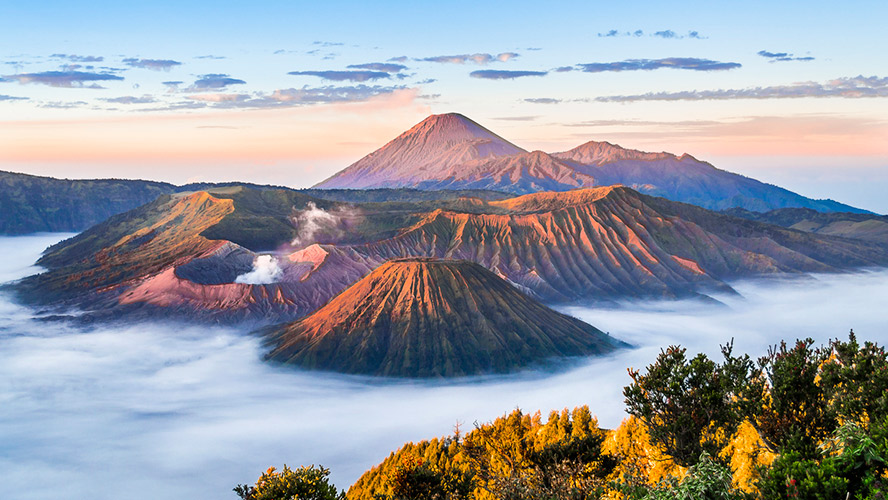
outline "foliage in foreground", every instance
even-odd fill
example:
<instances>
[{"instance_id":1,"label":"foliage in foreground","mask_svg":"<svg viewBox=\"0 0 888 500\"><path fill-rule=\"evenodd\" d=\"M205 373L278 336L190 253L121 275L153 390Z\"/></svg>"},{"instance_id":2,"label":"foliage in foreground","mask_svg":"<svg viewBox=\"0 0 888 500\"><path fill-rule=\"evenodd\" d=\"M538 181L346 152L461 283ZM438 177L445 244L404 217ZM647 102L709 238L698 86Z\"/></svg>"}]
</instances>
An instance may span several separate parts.
<instances>
[{"instance_id":1,"label":"foliage in foreground","mask_svg":"<svg viewBox=\"0 0 888 500\"><path fill-rule=\"evenodd\" d=\"M344 498L344 493L338 493L335 487L328 482L329 469L314 466L304 467L294 470L285 465L279 473L273 466L262 474L254 486L244 485L235 486L234 490L242 500L339 500Z\"/></svg>"},{"instance_id":2,"label":"foliage in foreground","mask_svg":"<svg viewBox=\"0 0 888 500\"><path fill-rule=\"evenodd\" d=\"M888 490L888 358L884 349L871 341L860 345L852 331L847 341L835 341L817 348L810 339L778 344L759 360L734 355L731 345L723 347L719 362L701 354L691 357L680 346L665 348L645 372L630 370L631 384L624 389L629 416L615 431L600 429L586 406L550 413L545 423L539 413L531 415L516 410L463 435L457 430L451 437L407 444L361 477L345 495L350 500L495 500L664 500L829 499L884 500ZM335 488L326 482L327 469L288 470L279 473L270 468L253 487L241 486L235 489L244 500L338 499ZM295 490L293 484L324 487Z\"/></svg>"}]
</instances>

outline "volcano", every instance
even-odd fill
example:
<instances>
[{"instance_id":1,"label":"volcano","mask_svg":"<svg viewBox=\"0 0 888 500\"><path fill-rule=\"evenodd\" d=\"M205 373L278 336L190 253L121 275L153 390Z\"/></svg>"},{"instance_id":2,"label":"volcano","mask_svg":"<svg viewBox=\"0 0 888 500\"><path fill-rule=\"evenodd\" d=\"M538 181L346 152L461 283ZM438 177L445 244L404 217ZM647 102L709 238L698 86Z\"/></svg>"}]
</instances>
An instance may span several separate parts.
<instances>
[{"instance_id":1,"label":"volcano","mask_svg":"<svg viewBox=\"0 0 888 500\"><path fill-rule=\"evenodd\" d=\"M560 191L621 184L646 194L716 210L739 208L757 212L789 207L808 208L822 212L843 212L862 213L867 212L832 200L811 199L783 188L717 168L688 154L677 155L666 152L646 152L627 148L605 141L590 141L570 150L551 154L540 151L527 152L461 114L449 113L429 117L381 148L317 185L321 189L414 188L428 190L451 189L485 189L519 195L545 191Z\"/></svg>"},{"instance_id":2,"label":"volcano","mask_svg":"<svg viewBox=\"0 0 888 500\"><path fill-rule=\"evenodd\" d=\"M452 168L467 162L480 159L526 153L523 149L509 142L461 114L447 113L428 117L384 146L319 184L318 188L350 188L357 189L410 186L431 180L442 180L452 176Z\"/></svg>"},{"instance_id":3,"label":"volcano","mask_svg":"<svg viewBox=\"0 0 888 500\"><path fill-rule=\"evenodd\" d=\"M382 376L417 377L446 377L509 372L536 362L571 356L601 355L626 345L593 327L542 305L484 267L469 261L407 258L387 262L347 289L322 308L301 320L269 331L270 342L274 348L266 358L306 368Z\"/></svg>"}]
</instances>

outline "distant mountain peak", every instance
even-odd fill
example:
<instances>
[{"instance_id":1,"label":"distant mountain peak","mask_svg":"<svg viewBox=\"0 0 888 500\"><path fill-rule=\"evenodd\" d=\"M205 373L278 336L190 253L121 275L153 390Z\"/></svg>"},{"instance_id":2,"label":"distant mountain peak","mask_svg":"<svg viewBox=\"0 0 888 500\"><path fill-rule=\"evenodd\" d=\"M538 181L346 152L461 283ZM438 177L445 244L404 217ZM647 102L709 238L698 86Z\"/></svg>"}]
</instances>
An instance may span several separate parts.
<instances>
[{"instance_id":1,"label":"distant mountain peak","mask_svg":"<svg viewBox=\"0 0 888 500\"><path fill-rule=\"evenodd\" d=\"M784 207L806 207L818 210L859 212L859 209L829 200L813 200L779 187L765 184L750 178L720 169L685 152L679 156L668 152L648 152L626 148L608 141L589 141L567 151L549 154L539 151L528 152L459 113L444 113L428 117L382 147L317 185L321 189L414 188L424 190L459 189L482 189L518 194L546 191L563 191L585 187L622 184L647 194L694 204L715 210L734 207L763 211Z\"/></svg>"},{"instance_id":2,"label":"distant mountain peak","mask_svg":"<svg viewBox=\"0 0 888 500\"><path fill-rule=\"evenodd\" d=\"M673 154L664 152L657 153L643 152L638 150L628 149L616 144L605 141L589 141L583 144L565 152L555 153L551 156L564 160L570 161L584 165L592 165L597 166L621 160L633 160L652 161L675 157Z\"/></svg>"},{"instance_id":3,"label":"distant mountain peak","mask_svg":"<svg viewBox=\"0 0 888 500\"><path fill-rule=\"evenodd\" d=\"M316 186L322 188L371 188L378 187L411 186L423 181L446 178L451 167L470 161L486 158L514 155L525 151L461 114L455 112L430 116L397 137L381 148L368 155Z\"/></svg>"}]
</instances>

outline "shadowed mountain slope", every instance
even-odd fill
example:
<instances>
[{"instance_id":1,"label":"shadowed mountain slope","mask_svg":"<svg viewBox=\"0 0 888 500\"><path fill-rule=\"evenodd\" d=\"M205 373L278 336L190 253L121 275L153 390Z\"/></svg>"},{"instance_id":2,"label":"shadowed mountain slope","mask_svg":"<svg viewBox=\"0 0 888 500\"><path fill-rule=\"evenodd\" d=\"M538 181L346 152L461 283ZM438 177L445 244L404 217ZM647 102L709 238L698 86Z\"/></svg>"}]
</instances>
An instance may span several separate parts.
<instances>
[{"instance_id":1,"label":"shadowed mountain slope","mask_svg":"<svg viewBox=\"0 0 888 500\"><path fill-rule=\"evenodd\" d=\"M882 215L839 212L825 213L803 208L784 208L763 213L753 212L741 209L729 209L722 212L728 215L749 219L807 232L824 235L837 236L873 242L888 246L888 216Z\"/></svg>"},{"instance_id":2,"label":"shadowed mountain slope","mask_svg":"<svg viewBox=\"0 0 888 500\"><path fill-rule=\"evenodd\" d=\"M139 180L108 179L94 180L69 180L0 171L0 234L22 234L38 232L65 232L80 231L96 224L113 215L127 211L155 200L158 196L174 192L177 188L171 184Z\"/></svg>"},{"instance_id":3,"label":"shadowed mountain slope","mask_svg":"<svg viewBox=\"0 0 888 500\"><path fill-rule=\"evenodd\" d=\"M531 363L558 357L604 354L624 345L593 327L573 318L556 312L528 297L483 267L471 262L420 258L395 260L383 264L314 313L298 322L269 330L270 342L274 347L267 359L314 369L374 375L413 377L447 377L511 371Z\"/></svg>"},{"instance_id":4,"label":"shadowed mountain slope","mask_svg":"<svg viewBox=\"0 0 888 500\"><path fill-rule=\"evenodd\" d=\"M864 211L830 200L813 200L774 185L763 183L754 179L716 168L687 154L679 156L668 153L649 153L628 149L606 142L591 141L571 150L551 155L561 160L573 163L579 172L595 178L597 185L623 184L643 193L701 206L713 210L719 210L731 207L739 207L754 211L763 211L786 207L804 207L826 212L841 211Z\"/></svg>"}]
</instances>

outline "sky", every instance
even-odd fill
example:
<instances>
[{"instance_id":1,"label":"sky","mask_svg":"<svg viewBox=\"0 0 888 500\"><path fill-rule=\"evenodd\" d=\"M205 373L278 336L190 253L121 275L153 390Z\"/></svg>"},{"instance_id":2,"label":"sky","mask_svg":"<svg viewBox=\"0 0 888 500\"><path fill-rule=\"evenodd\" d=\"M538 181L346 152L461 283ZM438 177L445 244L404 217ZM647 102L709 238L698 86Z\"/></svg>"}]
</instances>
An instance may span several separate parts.
<instances>
[{"instance_id":1,"label":"sky","mask_svg":"<svg viewBox=\"0 0 888 500\"><path fill-rule=\"evenodd\" d=\"M379 147L432 113L460 112L527 150L564 151L589 140L605 140L635 149L689 153L714 165L819 198L827 197L882 212L888 208L888 84L888 60L883 53L888 5L883 1L703 2L557 2L542 8L538 2L273 2L185 1L142 2L74 1L15 2L5 6L0 25L0 169L70 178L99 177L147 178L174 182L240 180L303 187L313 185Z\"/></svg>"}]
</instances>

